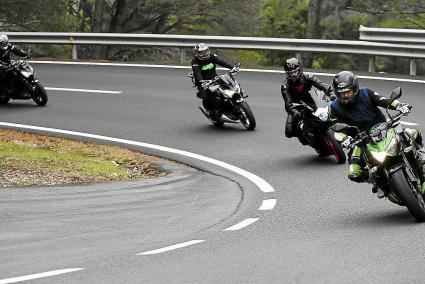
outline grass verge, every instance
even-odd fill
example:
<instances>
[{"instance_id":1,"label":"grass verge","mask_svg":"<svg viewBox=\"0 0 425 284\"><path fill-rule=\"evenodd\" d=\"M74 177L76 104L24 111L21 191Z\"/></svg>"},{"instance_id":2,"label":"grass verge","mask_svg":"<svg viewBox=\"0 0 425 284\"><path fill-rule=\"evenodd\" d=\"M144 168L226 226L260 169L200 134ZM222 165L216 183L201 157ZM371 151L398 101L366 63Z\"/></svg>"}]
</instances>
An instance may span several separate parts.
<instances>
[{"instance_id":1,"label":"grass verge","mask_svg":"<svg viewBox=\"0 0 425 284\"><path fill-rule=\"evenodd\" d=\"M171 162L119 147L94 144L66 139L39 135L9 130L0 130L0 187L28 186L37 185L60 185L84 183L93 183L123 180L151 178L167 175L153 164L160 162Z\"/></svg>"}]
</instances>

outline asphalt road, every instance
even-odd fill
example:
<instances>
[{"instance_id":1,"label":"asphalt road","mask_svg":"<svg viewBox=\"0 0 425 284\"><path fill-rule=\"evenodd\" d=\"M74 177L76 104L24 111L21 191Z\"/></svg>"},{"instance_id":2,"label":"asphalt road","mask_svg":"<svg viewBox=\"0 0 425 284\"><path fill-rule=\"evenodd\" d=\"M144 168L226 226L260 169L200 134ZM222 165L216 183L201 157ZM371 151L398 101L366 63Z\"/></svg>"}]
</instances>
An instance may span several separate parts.
<instances>
[{"instance_id":1,"label":"asphalt road","mask_svg":"<svg viewBox=\"0 0 425 284\"><path fill-rule=\"evenodd\" d=\"M97 134L157 144L200 154L232 164L262 177L274 187L275 192L266 194L251 186L246 187L240 208L232 216L185 238L172 227L157 237L169 241L177 234L175 242L140 242L128 236L138 231L130 224L124 226L110 222L110 231L116 226L117 232L108 240L108 234L100 234L99 239L82 237L75 244L87 249L72 249L63 238L52 244L55 253L46 255L59 260L57 268L54 261L39 261L45 259L44 250L33 250L22 268L16 267L11 271L7 264L7 258L0 264L1 278L11 277L70 267L85 267L80 271L38 280L34 283L291 283L407 283L423 283L425 243L425 224L416 224L406 209L376 198L371 192L370 185L350 183L346 177L347 165L337 165L331 158L319 159L312 149L299 144L297 140L285 138L283 132L284 119L283 102L280 93L281 74L240 72L238 79L250 96L248 101L257 119L257 129L249 133L240 125L213 128L197 109L198 103L185 70L142 68L35 65L41 80L49 87L110 90L123 92L118 94L51 91L48 106L42 109L29 101L13 101L8 106L0 108L0 121L42 126ZM421 123L425 117L424 84L362 79L360 83L387 95L397 86L401 86L404 94L401 100L413 104L414 110L408 121ZM201 243L188 247L155 255L134 255L141 252L191 240L206 240ZM261 219L251 225L237 231L222 231L239 221L253 217ZM276 207L269 211L258 211L261 201L268 198L278 199ZM186 223L185 217L172 222ZM83 212L83 218L90 218L89 212ZM234 202L236 193L227 197ZM320 77L329 83L331 77ZM111 195L111 201L118 197ZM73 230L69 223L66 228ZM20 249L26 250L25 243ZM100 248L95 251L89 247Z\"/></svg>"}]
</instances>

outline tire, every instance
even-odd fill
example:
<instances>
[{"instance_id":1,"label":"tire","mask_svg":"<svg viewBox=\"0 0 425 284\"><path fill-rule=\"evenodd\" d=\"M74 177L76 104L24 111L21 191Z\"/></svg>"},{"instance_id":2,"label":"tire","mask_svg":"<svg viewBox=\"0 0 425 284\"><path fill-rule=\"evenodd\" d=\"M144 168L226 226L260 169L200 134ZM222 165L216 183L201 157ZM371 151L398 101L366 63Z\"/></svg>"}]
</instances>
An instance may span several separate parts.
<instances>
[{"instance_id":1,"label":"tire","mask_svg":"<svg viewBox=\"0 0 425 284\"><path fill-rule=\"evenodd\" d=\"M8 103L10 99L9 97L5 96L0 96L0 105L4 105L8 104Z\"/></svg>"},{"instance_id":2,"label":"tire","mask_svg":"<svg viewBox=\"0 0 425 284\"><path fill-rule=\"evenodd\" d=\"M332 155L334 155L335 159L338 164L344 164L346 161L346 155L340 143L335 139L333 131L328 129L325 135L326 143L327 143L329 148Z\"/></svg>"},{"instance_id":3,"label":"tire","mask_svg":"<svg viewBox=\"0 0 425 284\"><path fill-rule=\"evenodd\" d=\"M425 202L422 196L413 186L407 179L403 169L400 169L391 174L392 184L392 189L396 194L399 199L405 204L411 214L413 215L417 222L425 222Z\"/></svg>"},{"instance_id":4,"label":"tire","mask_svg":"<svg viewBox=\"0 0 425 284\"><path fill-rule=\"evenodd\" d=\"M37 81L36 86L34 93L31 95L35 103L40 106L44 106L47 104L48 100L48 96L46 91L43 85L39 82L38 83Z\"/></svg>"},{"instance_id":5,"label":"tire","mask_svg":"<svg viewBox=\"0 0 425 284\"><path fill-rule=\"evenodd\" d=\"M240 120L241 122L247 130L254 130L256 126L256 121L251 109L246 101L244 101L239 104L239 107L243 117Z\"/></svg>"}]
</instances>

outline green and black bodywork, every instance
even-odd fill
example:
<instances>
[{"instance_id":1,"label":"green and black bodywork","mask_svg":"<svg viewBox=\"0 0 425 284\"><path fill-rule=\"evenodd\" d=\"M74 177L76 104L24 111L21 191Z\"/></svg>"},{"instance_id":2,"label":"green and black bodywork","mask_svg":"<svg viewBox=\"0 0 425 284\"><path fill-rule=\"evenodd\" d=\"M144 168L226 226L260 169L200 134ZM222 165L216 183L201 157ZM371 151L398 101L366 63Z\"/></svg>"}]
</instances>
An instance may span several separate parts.
<instances>
[{"instance_id":1,"label":"green and black bodywork","mask_svg":"<svg viewBox=\"0 0 425 284\"><path fill-rule=\"evenodd\" d=\"M424 193L422 189L422 185L425 181L424 174L421 163L418 157L418 147L421 147L416 142L417 131L413 129L404 129L399 121L404 114L400 113L392 117L389 114L389 121L377 124L368 131L363 131L353 138L347 148L354 152L359 151L365 164L365 169L369 174L369 182L381 190L388 199L397 204L406 206L415 219L420 222L425 222L425 206ZM401 96L401 89L399 88L392 93L391 100L394 100Z\"/></svg>"}]
</instances>

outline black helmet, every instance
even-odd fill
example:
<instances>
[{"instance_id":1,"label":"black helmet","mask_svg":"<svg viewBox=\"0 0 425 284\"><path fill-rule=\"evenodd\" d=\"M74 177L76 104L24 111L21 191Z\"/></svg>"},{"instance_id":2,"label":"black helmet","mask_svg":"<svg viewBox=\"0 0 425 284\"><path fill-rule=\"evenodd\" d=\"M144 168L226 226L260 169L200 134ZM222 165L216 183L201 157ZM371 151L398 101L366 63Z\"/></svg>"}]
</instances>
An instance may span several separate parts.
<instances>
[{"instance_id":1,"label":"black helmet","mask_svg":"<svg viewBox=\"0 0 425 284\"><path fill-rule=\"evenodd\" d=\"M335 93L337 97L342 103L347 104L351 103L354 100L358 93L359 87L359 83L357 78L352 72L348 71L342 71L335 75L333 82L333 88Z\"/></svg>"},{"instance_id":2,"label":"black helmet","mask_svg":"<svg viewBox=\"0 0 425 284\"><path fill-rule=\"evenodd\" d=\"M287 75L287 78L292 81L296 81L297 80L301 77L302 73L302 71L300 63L297 58L291 58L284 61L284 69Z\"/></svg>"},{"instance_id":3,"label":"black helmet","mask_svg":"<svg viewBox=\"0 0 425 284\"><path fill-rule=\"evenodd\" d=\"M210 52L209 48L206 44L202 43L198 43L194 48L195 57L196 57L201 60L204 60L209 58L210 56Z\"/></svg>"}]
</instances>

